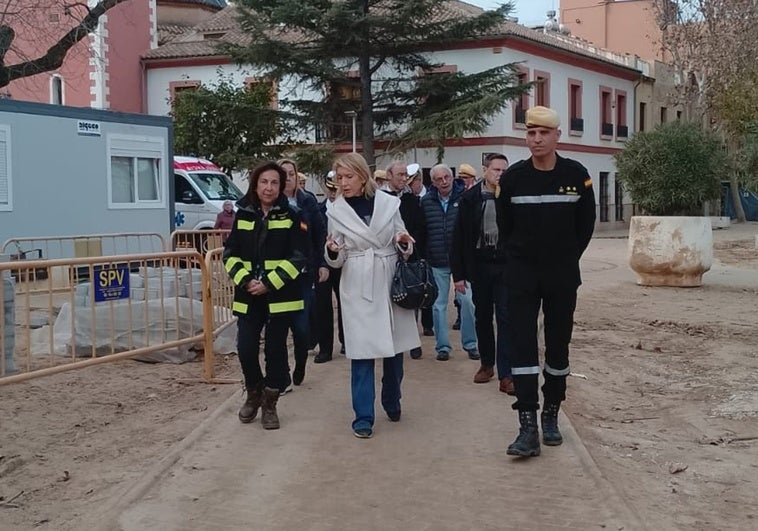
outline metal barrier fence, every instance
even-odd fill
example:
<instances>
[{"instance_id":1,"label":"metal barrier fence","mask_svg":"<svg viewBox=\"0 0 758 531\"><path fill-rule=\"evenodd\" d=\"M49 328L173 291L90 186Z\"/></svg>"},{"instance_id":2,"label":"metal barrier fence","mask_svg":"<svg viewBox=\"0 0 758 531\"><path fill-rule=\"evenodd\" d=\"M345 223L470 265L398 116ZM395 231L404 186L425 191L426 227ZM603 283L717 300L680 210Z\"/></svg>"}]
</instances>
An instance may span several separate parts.
<instances>
[{"instance_id":1,"label":"metal barrier fence","mask_svg":"<svg viewBox=\"0 0 758 531\"><path fill-rule=\"evenodd\" d=\"M215 248L205 254L205 271L208 281L205 287L204 297L205 307L205 330L210 332L206 334L204 349L206 353L212 353L205 356L204 375L206 381L214 381L215 376L213 372L213 360L214 356L213 341L222 331L236 322L236 318L232 313L232 305L234 294L234 286L226 271L222 260L223 248Z\"/></svg>"},{"instance_id":2,"label":"metal barrier fence","mask_svg":"<svg viewBox=\"0 0 758 531\"><path fill-rule=\"evenodd\" d=\"M114 233L110 234L14 238L5 241L0 249L0 254L7 255L11 261L68 259L77 258L139 254L164 252L166 245L164 237L157 233ZM46 280L48 275L62 272L58 270L50 271L44 267L32 268L13 268L13 276L16 281L39 281ZM65 275L54 279L56 288L66 291L69 287L70 277Z\"/></svg>"},{"instance_id":3,"label":"metal barrier fence","mask_svg":"<svg viewBox=\"0 0 758 531\"><path fill-rule=\"evenodd\" d=\"M210 251L222 247L230 231L229 229L203 229L199 230L176 230L170 234L170 246L167 250L195 249L202 254L208 253Z\"/></svg>"},{"instance_id":4,"label":"metal barrier fence","mask_svg":"<svg viewBox=\"0 0 758 531\"><path fill-rule=\"evenodd\" d=\"M216 258L221 253L218 248L205 259L196 251L188 251L47 260L19 260L0 263L0 385L96 364L128 358L142 357L155 362L166 356L195 357L194 347L205 347L205 378L210 381L213 376L213 330L222 330L232 322L231 313L213 305L226 303L228 289L218 272L210 276L208 267L225 272ZM55 286L56 271L66 272L69 282ZM221 294L213 293L218 286Z\"/></svg>"}]
</instances>

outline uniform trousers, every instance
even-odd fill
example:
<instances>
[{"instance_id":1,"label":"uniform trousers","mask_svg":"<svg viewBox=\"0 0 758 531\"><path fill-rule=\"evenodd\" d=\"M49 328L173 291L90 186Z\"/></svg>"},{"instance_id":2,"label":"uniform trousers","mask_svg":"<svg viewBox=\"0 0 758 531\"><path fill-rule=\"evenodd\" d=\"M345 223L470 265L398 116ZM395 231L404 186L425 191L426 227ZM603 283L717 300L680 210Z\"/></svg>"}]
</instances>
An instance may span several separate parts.
<instances>
[{"instance_id":1,"label":"uniform trousers","mask_svg":"<svg viewBox=\"0 0 758 531\"><path fill-rule=\"evenodd\" d=\"M238 316L237 351L245 382L245 386L249 388L255 388L262 382L267 387L274 389L281 389L287 386L289 377L288 369L286 340L292 318L291 313L269 314L265 297L255 297L263 300L251 303L251 313L245 316ZM260 338L264 325L266 330L264 343L265 377L262 371L259 358L260 348Z\"/></svg>"},{"instance_id":2,"label":"uniform trousers","mask_svg":"<svg viewBox=\"0 0 758 531\"><path fill-rule=\"evenodd\" d=\"M508 286L507 301L507 309L509 317L509 336L511 340L511 365L517 400L513 405L513 409L525 411L536 411L539 407L538 393L539 359L537 338L538 314L541 306L544 315L545 357L543 370L544 382L542 390L545 403L559 403L565 400L566 378L570 374L569 361L569 348L573 327L573 318L577 296L576 283L569 286L557 286L538 281L533 283L526 282L520 285L512 283Z\"/></svg>"}]
</instances>

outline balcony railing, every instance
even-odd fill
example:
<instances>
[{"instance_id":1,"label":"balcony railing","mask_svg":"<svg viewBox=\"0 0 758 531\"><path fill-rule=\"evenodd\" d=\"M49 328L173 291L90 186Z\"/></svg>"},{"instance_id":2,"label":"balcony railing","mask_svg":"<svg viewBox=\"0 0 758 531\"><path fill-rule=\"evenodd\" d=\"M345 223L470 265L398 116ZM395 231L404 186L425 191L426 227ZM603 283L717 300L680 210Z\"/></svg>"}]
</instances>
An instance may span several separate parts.
<instances>
[{"instance_id":1,"label":"balcony railing","mask_svg":"<svg viewBox=\"0 0 758 531\"><path fill-rule=\"evenodd\" d=\"M526 113L525 109L521 108L516 108L515 111L515 123L521 124L525 124L526 122Z\"/></svg>"},{"instance_id":2,"label":"balcony railing","mask_svg":"<svg viewBox=\"0 0 758 531\"><path fill-rule=\"evenodd\" d=\"M601 127L601 135L604 136L612 137L613 135L614 128L612 123L603 123Z\"/></svg>"},{"instance_id":3,"label":"balcony railing","mask_svg":"<svg viewBox=\"0 0 758 531\"><path fill-rule=\"evenodd\" d=\"M617 126L617 137L622 138L627 138L628 136L628 126L624 125L621 125Z\"/></svg>"},{"instance_id":4,"label":"balcony railing","mask_svg":"<svg viewBox=\"0 0 758 531\"><path fill-rule=\"evenodd\" d=\"M570 130L573 131L582 132L584 128L584 122L582 118L571 118L570 123Z\"/></svg>"}]
</instances>

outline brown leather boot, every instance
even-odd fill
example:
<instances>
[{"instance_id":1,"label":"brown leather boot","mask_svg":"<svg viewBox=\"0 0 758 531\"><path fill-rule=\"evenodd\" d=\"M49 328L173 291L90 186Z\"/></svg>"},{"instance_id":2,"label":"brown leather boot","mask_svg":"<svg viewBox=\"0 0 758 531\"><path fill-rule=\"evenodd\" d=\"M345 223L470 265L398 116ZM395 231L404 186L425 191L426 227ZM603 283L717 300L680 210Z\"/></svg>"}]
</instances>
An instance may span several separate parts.
<instances>
[{"instance_id":1,"label":"brown leather boot","mask_svg":"<svg viewBox=\"0 0 758 531\"><path fill-rule=\"evenodd\" d=\"M261 424L263 428L268 430L280 428L280 424L276 409L276 405L279 397L279 390L266 387L264 387L263 391Z\"/></svg>"},{"instance_id":2,"label":"brown leather boot","mask_svg":"<svg viewBox=\"0 0 758 531\"><path fill-rule=\"evenodd\" d=\"M246 387L247 396L245 401L238 413L239 420L243 423L249 423L253 421L257 415L259 407L261 406L262 398L262 384L254 387Z\"/></svg>"}]
</instances>

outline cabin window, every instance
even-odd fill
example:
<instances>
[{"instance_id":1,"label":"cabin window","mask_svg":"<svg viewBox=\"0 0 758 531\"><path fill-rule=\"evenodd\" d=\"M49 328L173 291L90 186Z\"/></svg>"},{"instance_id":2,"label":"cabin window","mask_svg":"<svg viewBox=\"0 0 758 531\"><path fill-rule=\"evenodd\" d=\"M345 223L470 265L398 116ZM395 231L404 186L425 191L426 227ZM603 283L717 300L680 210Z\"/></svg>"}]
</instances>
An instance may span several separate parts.
<instances>
[{"instance_id":1,"label":"cabin window","mask_svg":"<svg viewBox=\"0 0 758 531\"><path fill-rule=\"evenodd\" d=\"M165 208L166 188L164 142L162 138L119 136L114 135L109 137L109 157L108 180L109 208Z\"/></svg>"}]
</instances>

